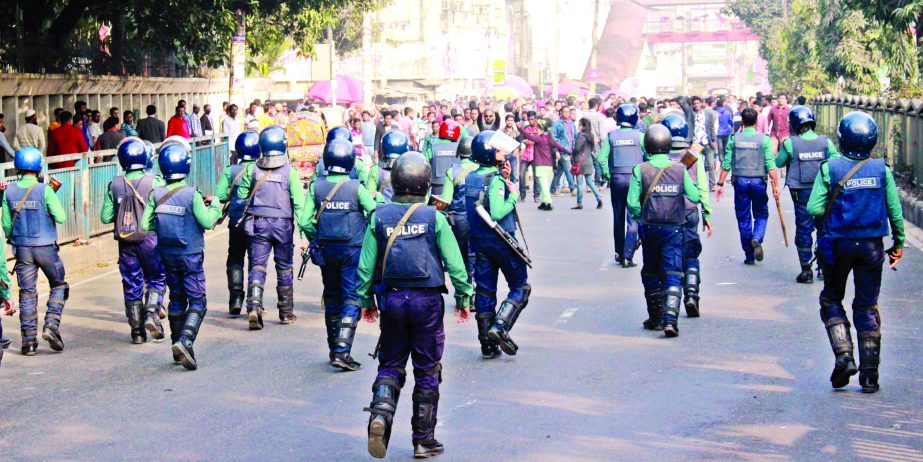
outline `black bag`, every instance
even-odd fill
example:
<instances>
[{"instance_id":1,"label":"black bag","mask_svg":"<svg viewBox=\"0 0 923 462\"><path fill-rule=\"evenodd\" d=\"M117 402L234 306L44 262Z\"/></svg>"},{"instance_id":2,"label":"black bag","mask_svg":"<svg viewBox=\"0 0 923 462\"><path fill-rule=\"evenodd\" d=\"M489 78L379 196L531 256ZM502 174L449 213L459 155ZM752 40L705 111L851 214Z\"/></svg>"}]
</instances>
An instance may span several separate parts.
<instances>
[{"instance_id":1,"label":"black bag","mask_svg":"<svg viewBox=\"0 0 923 462\"><path fill-rule=\"evenodd\" d=\"M145 207L145 200L131 182L123 177L119 177L125 184L127 193L123 197L119 198L118 207L115 218L115 231L119 240L129 243L137 243L144 242L148 234L141 228L141 220Z\"/></svg>"}]
</instances>

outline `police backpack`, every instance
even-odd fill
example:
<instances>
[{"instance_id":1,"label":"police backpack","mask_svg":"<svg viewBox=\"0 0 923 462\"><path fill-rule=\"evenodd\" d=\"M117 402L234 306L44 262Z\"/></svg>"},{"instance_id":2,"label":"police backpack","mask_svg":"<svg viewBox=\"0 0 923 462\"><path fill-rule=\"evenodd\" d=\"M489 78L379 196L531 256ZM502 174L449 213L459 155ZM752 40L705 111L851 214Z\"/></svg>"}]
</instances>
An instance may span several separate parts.
<instances>
[{"instance_id":1,"label":"police backpack","mask_svg":"<svg viewBox=\"0 0 923 462\"><path fill-rule=\"evenodd\" d=\"M141 220L145 207L145 203L153 187L153 176L147 175L138 181L137 187L124 177L120 176L114 181L122 181L121 185L113 184L113 190L123 193L114 198L117 202L117 211L115 217L115 238L120 241L131 243L137 243L144 242L148 235L141 227Z\"/></svg>"}]
</instances>

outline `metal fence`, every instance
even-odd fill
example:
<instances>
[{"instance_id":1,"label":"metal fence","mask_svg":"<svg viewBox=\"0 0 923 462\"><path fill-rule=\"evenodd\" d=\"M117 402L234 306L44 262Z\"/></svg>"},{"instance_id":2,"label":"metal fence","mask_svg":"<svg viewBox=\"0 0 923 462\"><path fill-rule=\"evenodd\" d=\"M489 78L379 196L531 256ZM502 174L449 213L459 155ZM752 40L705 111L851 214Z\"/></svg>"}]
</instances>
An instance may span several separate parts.
<instances>
[{"instance_id":1,"label":"metal fence","mask_svg":"<svg viewBox=\"0 0 923 462\"><path fill-rule=\"evenodd\" d=\"M873 156L886 159L903 185L919 190L920 182L923 177L923 153L920 145L923 140L923 100L894 99L849 95L823 95L815 98L811 103L817 115L818 131L835 139L838 122L847 113L858 110L866 112L872 116L878 124L878 141Z\"/></svg>"},{"instance_id":2,"label":"metal fence","mask_svg":"<svg viewBox=\"0 0 923 462\"><path fill-rule=\"evenodd\" d=\"M122 172L115 157L115 150L108 150L54 157L53 162L76 160L77 164L73 167L55 169L47 171L46 175L61 181L62 185L56 193L67 215L65 223L57 225L58 242L62 244L79 240L87 240L92 237L111 232L113 225L100 223L99 217L109 185L113 178ZM199 189L204 196L212 195L219 178L229 164L229 149L226 136L213 138L209 137L196 138L190 141L193 147L191 172L186 181ZM13 163L2 163L0 167L3 171L12 172ZM96 158L109 158L113 160L102 162L93 162ZM16 176L8 176L7 181L14 181Z\"/></svg>"}]
</instances>

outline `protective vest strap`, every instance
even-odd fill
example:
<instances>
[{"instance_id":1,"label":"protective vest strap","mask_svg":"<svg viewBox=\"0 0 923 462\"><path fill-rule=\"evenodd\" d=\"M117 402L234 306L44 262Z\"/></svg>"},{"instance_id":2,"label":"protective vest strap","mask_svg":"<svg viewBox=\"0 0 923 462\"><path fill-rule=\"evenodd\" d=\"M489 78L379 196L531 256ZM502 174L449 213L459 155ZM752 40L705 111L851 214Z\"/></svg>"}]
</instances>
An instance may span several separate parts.
<instances>
[{"instance_id":1,"label":"protective vest strap","mask_svg":"<svg viewBox=\"0 0 923 462\"><path fill-rule=\"evenodd\" d=\"M832 209L834 203L840 192L845 186L848 181L866 164L871 160L871 158L867 158L854 165L852 169L848 171L833 189L830 200L828 202L822 222L826 222L827 219Z\"/></svg>"}]
</instances>

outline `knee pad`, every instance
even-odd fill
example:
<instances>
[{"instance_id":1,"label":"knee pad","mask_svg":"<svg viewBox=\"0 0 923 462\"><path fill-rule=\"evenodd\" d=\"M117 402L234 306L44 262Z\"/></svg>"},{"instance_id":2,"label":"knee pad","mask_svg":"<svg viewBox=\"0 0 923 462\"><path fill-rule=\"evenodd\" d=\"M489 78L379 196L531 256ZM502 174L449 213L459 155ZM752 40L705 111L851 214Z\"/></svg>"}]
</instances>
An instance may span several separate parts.
<instances>
[{"instance_id":1,"label":"knee pad","mask_svg":"<svg viewBox=\"0 0 923 462\"><path fill-rule=\"evenodd\" d=\"M48 306L57 305L63 306L69 297L69 285L66 283L62 284L62 285L55 287L50 290L50 296L48 302Z\"/></svg>"},{"instance_id":2,"label":"knee pad","mask_svg":"<svg viewBox=\"0 0 923 462\"><path fill-rule=\"evenodd\" d=\"M442 372L443 368L441 362L437 362L435 365L427 369L414 369L414 375L417 380L421 379L425 377L434 377L437 379L438 383L442 383Z\"/></svg>"},{"instance_id":3,"label":"knee pad","mask_svg":"<svg viewBox=\"0 0 923 462\"><path fill-rule=\"evenodd\" d=\"M159 307L163 295L163 291L155 289L148 288L145 294L143 304L146 307Z\"/></svg>"},{"instance_id":4,"label":"knee pad","mask_svg":"<svg viewBox=\"0 0 923 462\"><path fill-rule=\"evenodd\" d=\"M244 276L244 270L242 266L231 266L227 268L228 285L230 290L243 290Z\"/></svg>"},{"instance_id":5,"label":"knee pad","mask_svg":"<svg viewBox=\"0 0 923 462\"><path fill-rule=\"evenodd\" d=\"M687 291L693 291L698 292L700 284L700 276L699 269L695 268L689 268L685 274L685 287Z\"/></svg>"},{"instance_id":6,"label":"knee pad","mask_svg":"<svg viewBox=\"0 0 923 462\"><path fill-rule=\"evenodd\" d=\"M354 338L357 325L358 325L358 318L353 316L345 316L340 319L338 332L336 340L335 339L336 346L343 348L350 348Z\"/></svg>"}]
</instances>

